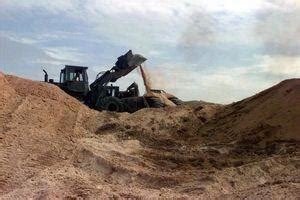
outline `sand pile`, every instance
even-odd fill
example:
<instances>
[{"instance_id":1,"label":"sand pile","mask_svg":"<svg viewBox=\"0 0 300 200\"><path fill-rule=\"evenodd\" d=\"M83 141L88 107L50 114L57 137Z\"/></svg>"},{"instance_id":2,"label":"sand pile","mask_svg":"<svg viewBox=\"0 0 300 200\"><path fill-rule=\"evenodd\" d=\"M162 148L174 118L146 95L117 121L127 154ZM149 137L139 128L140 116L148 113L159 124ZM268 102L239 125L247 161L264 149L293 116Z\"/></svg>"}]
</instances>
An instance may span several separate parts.
<instances>
[{"instance_id":1,"label":"sand pile","mask_svg":"<svg viewBox=\"0 0 300 200\"><path fill-rule=\"evenodd\" d=\"M26 187L31 184L31 178L36 176L50 166L61 165L73 155L73 151L75 147L76 139L90 132L81 125L84 120L89 125L89 117L94 118L91 120L97 120L97 113L94 112L73 98L64 93L57 87L53 85L31 81L11 76L5 76L1 73L0 78L0 86L1 90L0 99L0 167L0 188L1 194L7 194L7 198L26 197L26 191L31 192L42 189L40 187L48 187L46 182L38 179L38 183L33 183L34 190ZM26 190L22 192L24 183ZM100 123L102 119L98 119ZM47 179L47 175L43 178ZM9 193L14 191L12 195Z\"/></svg>"},{"instance_id":2,"label":"sand pile","mask_svg":"<svg viewBox=\"0 0 300 200\"><path fill-rule=\"evenodd\" d=\"M300 140L300 80L298 79L284 81L275 86L260 93L252 97L225 107L223 111L218 113L215 119L210 122L210 124L200 128L200 132L204 132L208 134L208 140L212 141L217 140L225 142L237 143L239 148L243 147L247 151L254 150L254 147L265 149L267 147L274 147L274 142L283 143L281 142L294 143Z\"/></svg>"},{"instance_id":3,"label":"sand pile","mask_svg":"<svg viewBox=\"0 0 300 200\"><path fill-rule=\"evenodd\" d=\"M0 199L32 198L37 199L65 199L142 198L228 198L276 198L294 199L299 196L299 134L300 80L289 80L261 93L237 103L226 106L201 102L159 109L147 108L132 114L99 112L91 110L53 85L31 81L1 74L0 81Z\"/></svg>"}]
</instances>

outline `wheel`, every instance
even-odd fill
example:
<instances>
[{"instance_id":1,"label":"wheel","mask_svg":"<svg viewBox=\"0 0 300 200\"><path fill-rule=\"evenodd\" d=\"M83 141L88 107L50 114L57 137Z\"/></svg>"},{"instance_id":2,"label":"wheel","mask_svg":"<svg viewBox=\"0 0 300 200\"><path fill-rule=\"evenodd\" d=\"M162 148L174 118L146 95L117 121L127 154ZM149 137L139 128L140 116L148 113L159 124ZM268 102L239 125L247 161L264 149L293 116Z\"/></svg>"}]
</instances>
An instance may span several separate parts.
<instances>
[{"instance_id":1,"label":"wheel","mask_svg":"<svg viewBox=\"0 0 300 200\"><path fill-rule=\"evenodd\" d=\"M155 108L159 108L164 107L164 104L159 98L155 97L146 97L147 102L150 107Z\"/></svg>"},{"instance_id":2,"label":"wheel","mask_svg":"<svg viewBox=\"0 0 300 200\"><path fill-rule=\"evenodd\" d=\"M167 98L175 104L178 105L182 105L184 102L178 98L176 97L169 97L171 98Z\"/></svg>"},{"instance_id":3,"label":"wheel","mask_svg":"<svg viewBox=\"0 0 300 200\"><path fill-rule=\"evenodd\" d=\"M104 97L98 101L97 106L96 105L97 110L105 110L113 112L122 112L124 111L124 107L122 103L118 98L114 97Z\"/></svg>"},{"instance_id":4,"label":"wheel","mask_svg":"<svg viewBox=\"0 0 300 200\"><path fill-rule=\"evenodd\" d=\"M91 92L88 92L84 99L84 104L90 107L91 107Z\"/></svg>"}]
</instances>

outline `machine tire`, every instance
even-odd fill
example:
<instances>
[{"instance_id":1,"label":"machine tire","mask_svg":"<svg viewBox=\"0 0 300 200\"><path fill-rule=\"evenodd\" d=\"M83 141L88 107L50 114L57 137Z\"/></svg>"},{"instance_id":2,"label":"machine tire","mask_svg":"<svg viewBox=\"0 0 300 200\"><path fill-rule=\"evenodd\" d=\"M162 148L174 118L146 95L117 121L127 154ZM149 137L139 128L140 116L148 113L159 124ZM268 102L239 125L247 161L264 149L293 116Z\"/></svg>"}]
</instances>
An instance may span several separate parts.
<instances>
[{"instance_id":1,"label":"machine tire","mask_svg":"<svg viewBox=\"0 0 300 200\"><path fill-rule=\"evenodd\" d=\"M89 91L85 97L84 100L84 104L90 107L91 107L91 92Z\"/></svg>"},{"instance_id":2,"label":"machine tire","mask_svg":"<svg viewBox=\"0 0 300 200\"><path fill-rule=\"evenodd\" d=\"M164 104L159 98L155 97L148 97L146 98L148 105L152 108L159 108L164 107Z\"/></svg>"},{"instance_id":3,"label":"machine tire","mask_svg":"<svg viewBox=\"0 0 300 200\"><path fill-rule=\"evenodd\" d=\"M123 112L124 110L124 106L122 102L118 98L114 97L104 97L104 98L100 100L97 107L101 109L101 110L105 110L113 112Z\"/></svg>"},{"instance_id":4,"label":"machine tire","mask_svg":"<svg viewBox=\"0 0 300 200\"><path fill-rule=\"evenodd\" d=\"M182 105L184 102L178 98L176 97L169 97L171 98L167 98L175 104L178 105Z\"/></svg>"}]
</instances>

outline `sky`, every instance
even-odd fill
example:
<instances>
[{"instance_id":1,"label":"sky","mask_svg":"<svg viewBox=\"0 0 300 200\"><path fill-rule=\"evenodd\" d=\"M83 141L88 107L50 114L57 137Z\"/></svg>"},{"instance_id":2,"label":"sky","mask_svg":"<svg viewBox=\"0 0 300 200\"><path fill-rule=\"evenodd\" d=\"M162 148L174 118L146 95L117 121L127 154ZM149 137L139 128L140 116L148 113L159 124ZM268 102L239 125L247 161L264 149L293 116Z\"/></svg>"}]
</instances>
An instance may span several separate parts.
<instances>
[{"instance_id":1,"label":"sky","mask_svg":"<svg viewBox=\"0 0 300 200\"><path fill-rule=\"evenodd\" d=\"M48 70L50 78L58 79L60 70L64 65L69 64L88 66L90 82L94 80L97 73L112 68L118 57L130 49L135 53L141 54L148 59L144 65L151 78L152 87L156 89L163 89L184 100L201 100L225 104L241 100L288 78L296 78L300 76L300 0L212 0L208 1L202 0L99 0L0 0L0 71L6 73L36 80L43 80L42 67ZM143 91L143 85L140 73L136 70L127 76L122 78L117 83L123 90L135 80Z\"/></svg>"}]
</instances>

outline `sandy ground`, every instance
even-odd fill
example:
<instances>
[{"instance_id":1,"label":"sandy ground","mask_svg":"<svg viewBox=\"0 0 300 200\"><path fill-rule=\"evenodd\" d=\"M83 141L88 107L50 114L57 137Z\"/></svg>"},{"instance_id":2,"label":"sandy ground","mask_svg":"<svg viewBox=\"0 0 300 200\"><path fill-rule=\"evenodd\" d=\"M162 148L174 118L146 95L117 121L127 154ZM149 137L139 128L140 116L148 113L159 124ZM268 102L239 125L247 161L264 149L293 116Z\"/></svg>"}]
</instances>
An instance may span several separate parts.
<instances>
[{"instance_id":1,"label":"sandy ground","mask_svg":"<svg viewBox=\"0 0 300 200\"><path fill-rule=\"evenodd\" d=\"M300 159L299 155L300 125L300 79L288 80L245 100L226 106L202 102L196 102L176 107L168 107L161 109L143 109L133 114L98 112L88 108L53 85L37 82L0 74L0 199L9 199L146 199L169 198L194 199L300 199Z\"/></svg>"}]
</instances>

